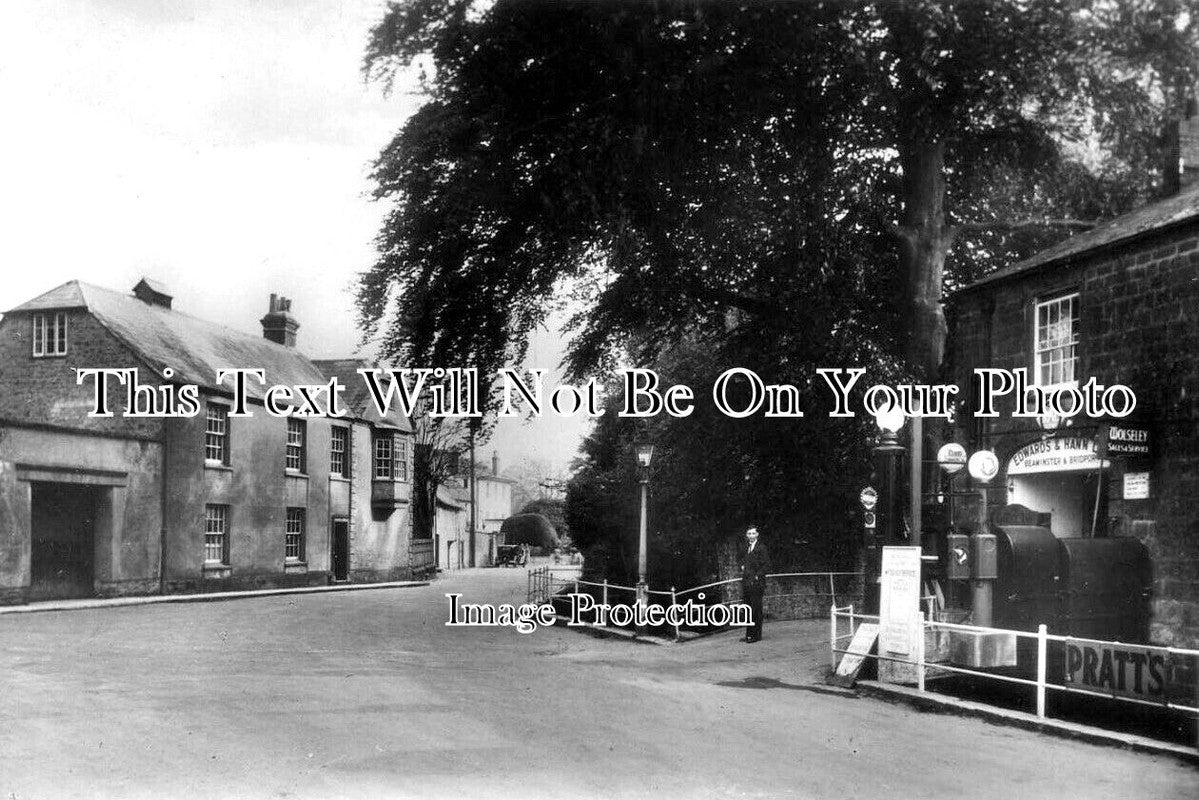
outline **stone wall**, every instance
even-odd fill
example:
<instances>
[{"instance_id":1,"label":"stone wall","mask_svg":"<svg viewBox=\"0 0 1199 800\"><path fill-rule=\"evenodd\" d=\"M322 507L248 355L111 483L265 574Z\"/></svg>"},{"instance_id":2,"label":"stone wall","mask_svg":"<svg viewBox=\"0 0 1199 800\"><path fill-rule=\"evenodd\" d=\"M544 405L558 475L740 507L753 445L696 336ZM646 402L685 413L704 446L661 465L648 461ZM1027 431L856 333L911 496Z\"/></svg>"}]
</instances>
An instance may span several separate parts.
<instances>
[{"instance_id":1,"label":"stone wall","mask_svg":"<svg viewBox=\"0 0 1199 800\"><path fill-rule=\"evenodd\" d=\"M1154 576L1150 638L1156 644L1195 647L1199 642L1199 493L1199 223L1192 222L1173 230L1153 232L1136 241L1079 256L1069 262L1051 264L961 293L952 301L950 371L973 409L975 405L969 377L975 367L1027 368L1032 375L1036 301L1073 290L1079 292L1079 381L1093 377L1104 386L1122 382L1137 393L1139 418L1151 427L1154 450L1152 460L1140 463L1114 459L1106 473L1108 503L1096 535L1135 536L1145 543L1153 560ZM994 451L1003 466L1017 449L1042 437L1034 419L1011 420L1012 401L1000 405L1000 418L989 422L962 415L957 436L971 450L984 446ZM1151 484L1149 500L1122 500L1122 484L1125 471L1149 471ZM1093 437L1098 431L1097 422L1080 416L1068 430ZM992 505L1004 503L1004 491L992 491ZM992 485L1004 487L1004 473Z\"/></svg>"}]
</instances>

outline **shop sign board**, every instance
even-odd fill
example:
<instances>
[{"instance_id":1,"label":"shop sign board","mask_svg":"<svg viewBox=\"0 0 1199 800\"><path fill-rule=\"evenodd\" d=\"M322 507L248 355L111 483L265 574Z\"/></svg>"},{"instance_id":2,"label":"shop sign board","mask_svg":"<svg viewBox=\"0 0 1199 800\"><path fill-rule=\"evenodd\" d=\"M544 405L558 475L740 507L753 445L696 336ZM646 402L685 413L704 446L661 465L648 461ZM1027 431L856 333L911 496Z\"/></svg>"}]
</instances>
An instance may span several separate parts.
<instances>
[{"instance_id":1,"label":"shop sign board","mask_svg":"<svg viewBox=\"0 0 1199 800\"><path fill-rule=\"evenodd\" d=\"M880 632L880 649L897 654L915 656L913 629L919 627L919 608L921 553L920 547L896 547L888 546L883 548L881 569Z\"/></svg>"},{"instance_id":2,"label":"shop sign board","mask_svg":"<svg viewBox=\"0 0 1199 800\"><path fill-rule=\"evenodd\" d=\"M1106 455L1110 457L1127 458L1151 458L1151 448L1152 440L1149 428L1144 426L1132 426L1116 424L1107 425L1106 448Z\"/></svg>"},{"instance_id":3,"label":"shop sign board","mask_svg":"<svg viewBox=\"0 0 1199 800\"><path fill-rule=\"evenodd\" d=\"M984 483L988 483L998 474L999 466L998 460L994 453L988 450L981 450L974 453L969 459L967 468L970 476Z\"/></svg>"},{"instance_id":4,"label":"shop sign board","mask_svg":"<svg viewBox=\"0 0 1199 800\"><path fill-rule=\"evenodd\" d=\"M1150 474L1147 472L1126 472L1123 477L1123 499L1130 500L1148 499L1150 496Z\"/></svg>"},{"instance_id":5,"label":"shop sign board","mask_svg":"<svg viewBox=\"0 0 1199 800\"><path fill-rule=\"evenodd\" d=\"M1199 705L1196 656L1171 652L1166 648L1082 639L1067 638L1064 643L1064 685L1081 689L1154 702L1183 704L1192 707Z\"/></svg>"},{"instance_id":6,"label":"shop sign board","mask_svg":"<svg viewBox=\"0 0 1199 800\"><path fill-rule=\"evenodd\" d=\"M913 683L917 680L915 663L918 643L922 630L919 614L919 605L921 570L921 551L920 547L888 546L883 548L880 574L880 625L878 650L880 655L894 660L880 660L878 666L879 681L892 683Z\"/></svg>"},{"instance_id":7,"label":"shop sign board","mask_svg":"<svg viewBox=\"0 0 1199 800\"><path fill-rule=\"evenodd\" d=\"M967 465L967 453L965 448L957 443L950 442L942 446L937 452L937 460L941 468L948 474L954 475Z\"/></svg>"},{"instance_id":8,"label":"shop sign board","mask_svg":"<svg viewBox=\"0 0 1199 800\"><path fill-rule=\"evenodd\" d=\"M1050 438L1033 442L1021 448L1014 453L1008 463L1007 475L1016 475L1049 472L1097 470L1111 466L1108 461L1100 458L1097 452L1096 442L1093 438L1077 436L1063 436Z\"/></svg>"}]
</instances>

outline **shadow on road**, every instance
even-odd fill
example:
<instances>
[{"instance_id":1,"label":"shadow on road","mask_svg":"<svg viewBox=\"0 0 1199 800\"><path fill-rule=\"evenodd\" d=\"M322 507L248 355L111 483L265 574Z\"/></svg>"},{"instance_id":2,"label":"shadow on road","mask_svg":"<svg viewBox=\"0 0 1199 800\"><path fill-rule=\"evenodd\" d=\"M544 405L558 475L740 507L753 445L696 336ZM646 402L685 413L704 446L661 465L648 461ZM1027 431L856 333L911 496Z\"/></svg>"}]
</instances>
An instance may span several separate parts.
<instances>
[{"instance_id":1,"label":"shadow on road","mask_svg":"<svg viewBox=\"0 0 1199 800\"><path fill-rule=\"evenodd\" d=\"M833 687L799 684L785 683L777 679L760 676L752 676L736 681L718 681L716 685L731 688L756 689L785 689L805 691L817 694L836 696L851 699L857 699L858 695L854 692Z\"/></svg>"}]
</instances>

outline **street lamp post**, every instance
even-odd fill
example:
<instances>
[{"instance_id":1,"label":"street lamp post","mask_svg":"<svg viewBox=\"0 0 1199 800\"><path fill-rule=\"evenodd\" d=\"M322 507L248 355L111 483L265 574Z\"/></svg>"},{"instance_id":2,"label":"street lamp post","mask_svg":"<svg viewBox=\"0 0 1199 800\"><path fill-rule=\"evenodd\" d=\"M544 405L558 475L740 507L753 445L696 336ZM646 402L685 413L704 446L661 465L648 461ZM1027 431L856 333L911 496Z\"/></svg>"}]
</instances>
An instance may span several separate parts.
<instances>
[{"instance_id":1,"label":"street lamp post","mask_svg":"<svg viewBox=\"0 0 1199 800\"><path fill-rule=\"evenodd\" d=\"M652 460L654 445L648 442L640 442L635 447L638 470L638 478L640 485L640 511L639 534L638 567L638 581L636 585L636 604L644 609L648 604L647 563L647 493L649 478L649 468Z\"/></svg>"},{"instance_id":2,"label":"street lamp post","mask_svg":"<svg viewBox=\"0 0 1199 800\"><path fill-rule=\"evenodd\" d=\"M881 567L881 547L899 544L903 524L902 505L902 495L900 491L900 474L902 458L906 448L899 444L897 435L906 420L903 411L897 407L893 407L876 415L876 423L880 430L880 440L873 450L879 498L876 516L876 527L872 542L868 540L866 550L866 575L865 598L867 613L879 614L880 589L879 582Z\"/></svg>"}]
</instances>

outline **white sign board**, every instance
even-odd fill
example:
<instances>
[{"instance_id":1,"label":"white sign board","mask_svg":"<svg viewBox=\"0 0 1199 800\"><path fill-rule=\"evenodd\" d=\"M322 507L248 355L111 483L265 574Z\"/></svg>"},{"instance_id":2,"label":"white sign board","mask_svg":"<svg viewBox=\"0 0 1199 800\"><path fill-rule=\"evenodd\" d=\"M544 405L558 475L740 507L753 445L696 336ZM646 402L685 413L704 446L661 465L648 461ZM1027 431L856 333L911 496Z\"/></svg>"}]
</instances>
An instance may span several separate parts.
<instances>
[{"instance_id":1,"label":"white sign board","mask_svg":"<svg viewBox=\"0 0 1199 800\"><path fill-rule=\"evenodd\" d=\"M1008 476L1049 472L1074 471L1095 471L1111 466L1108 461L1098 457L1095 439L1076 436L1065 436L1034 442L1015 452L1008 463L1007 472Z\"/></svg>"},{"instance_id":2,"label":"white sign board","mask_svg":"<svg viewBox=\"0 0 1199 800\"><path fill-rule=\"evenodd\" d=\"M1129 472L1124 474L1123 479L1123 496L1124 500L1147 499L1150 497L1150 477L1148 472Z\"/></svg>"},{"instance_id":3,"label":"white sign board","mask_svg":"<svg viewBox=\"0 0 1199 800\"><path fill-rule=\"evenodd\" d=\"M915 657L915 641L919 627L919 612L921 549L917 547L884 547L882 556L880 604L880 651Z\"/></svg>"},{"instance_id":4,"label":"white sign board","mask_svg":"<svg viewBox=\"0 0 1199 800\"><path fill-rule=\"evenodd\" d=\"M981 450L974 453L968 460L968 471L970 476L985 483L990 481L997 475L999 466L997 458L994 453L988 450Z\"/></svg>"},{"instance_id":5,"label":"white sign board","mask_svg":"<svg viewBox=\"0 0 1199 800\"><path fill-rule=\"evenodd\" d=\"M941 468L947 473L951 475L955 474L967 465L967 452L962 445L950 442L944 445L938 450L937 460Z\"/></svg>"},{"instance_id":6,"label":"white sign board","mask_svg":"<svg viewBox=\"0 0 1199 800\"><path fill-rule=\"evenodd\" d=\"M873 623L862 623L855 632L847 651L842 657L836 671L836 683L845 686L852 686L864 662L865 658L873 647L879 631L878 625Z\"/></svg>"}]
</instances>

